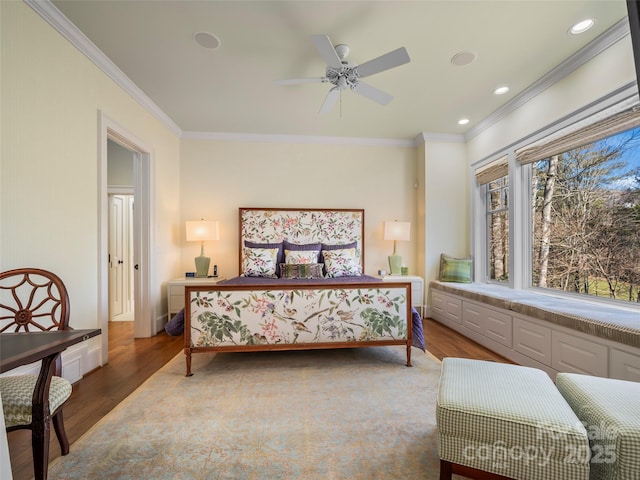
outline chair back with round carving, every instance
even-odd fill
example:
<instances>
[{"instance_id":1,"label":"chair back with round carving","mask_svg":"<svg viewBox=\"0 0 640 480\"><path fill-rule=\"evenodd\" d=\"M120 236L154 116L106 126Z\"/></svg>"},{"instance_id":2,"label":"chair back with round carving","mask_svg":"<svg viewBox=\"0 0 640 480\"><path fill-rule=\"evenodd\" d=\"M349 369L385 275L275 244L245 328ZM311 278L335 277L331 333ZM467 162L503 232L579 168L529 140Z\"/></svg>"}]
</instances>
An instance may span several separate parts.
<instances>
[{"instance_id":1,"label":"chair back with round carving","mask_svg":"<svg viewBox=\"0 0 640 480\"><path fill-rule=\"evenodd\" d=\"M69 300L66 288L61 279L55 274L46 270L34 268L20 268L0 273L0 333L8 333L38 331L61 330L67 329L69 324Z\"/></svg>"}]
</instances>

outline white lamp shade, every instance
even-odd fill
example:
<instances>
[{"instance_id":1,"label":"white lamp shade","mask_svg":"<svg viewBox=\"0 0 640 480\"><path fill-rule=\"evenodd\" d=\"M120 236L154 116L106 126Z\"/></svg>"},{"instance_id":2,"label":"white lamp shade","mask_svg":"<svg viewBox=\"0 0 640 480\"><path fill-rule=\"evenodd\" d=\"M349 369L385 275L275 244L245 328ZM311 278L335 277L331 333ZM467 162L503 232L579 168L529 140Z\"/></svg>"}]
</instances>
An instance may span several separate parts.
<instances>
[{"instance_id":1,"label":"white lamp shade","mask_svg":"<svg viewBox=\"0 0 640 480\"><path fill-rule=\"evenodd\" d=\"M186 241L205 241L218 240L219 236L218 221L207 221L202 220L198 221L186 221Z\"/></svg>"},{"instance_id":2,"label":"white lamp shade","mask_svg":"<svg viewBox=\"0 0 640 480\"><path fill-rule=\"evenodd\" d=\"M384 226L384 240L389 240L410 241L410 222L385 221Z\"/></svg>"}]
</instances>

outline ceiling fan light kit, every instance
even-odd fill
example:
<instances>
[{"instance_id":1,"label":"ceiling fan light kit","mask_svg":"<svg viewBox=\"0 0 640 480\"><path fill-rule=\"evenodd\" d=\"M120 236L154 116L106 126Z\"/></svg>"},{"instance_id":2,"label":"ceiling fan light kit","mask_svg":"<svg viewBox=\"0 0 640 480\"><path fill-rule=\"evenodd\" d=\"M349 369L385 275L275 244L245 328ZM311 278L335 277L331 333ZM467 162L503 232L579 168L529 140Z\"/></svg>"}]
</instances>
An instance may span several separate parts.
<instances>
[{"instance_id":1,"label":"ceiling fan light kit","mask_svg":"<svg viewBox=\"0 0 640 480\"><path fill-rule=\"evenodd\" d=\"M404 47L399 48L359 65L353 65L346 60L351 48L344 44L339 44L334 47L327 35L312 35L311 38L318 52L327 65L325 77L297 78L275 81L281 85L291 85L307 83L331 83L333 86L328 93L318 113L324 114L330 111L343 90L349 89L381 105L386 105L393 99L391 95L359 80L360 79L404 64L410 61L409 55Z\"/></svg>"}]
</instances>

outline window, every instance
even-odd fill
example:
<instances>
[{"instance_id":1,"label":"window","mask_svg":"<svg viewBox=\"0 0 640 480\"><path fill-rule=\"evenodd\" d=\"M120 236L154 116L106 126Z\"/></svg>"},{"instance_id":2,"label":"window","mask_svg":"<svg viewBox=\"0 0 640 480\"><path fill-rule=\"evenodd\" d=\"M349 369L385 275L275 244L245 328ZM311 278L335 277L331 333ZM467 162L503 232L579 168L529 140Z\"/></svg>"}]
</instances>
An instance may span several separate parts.
<instances>
[{"instance_id":1,"label":"window","mask_svg":"<svg viewBox=\"0 0 640 480\"><path fill-rule=\"evenodd\" d=\"M486 196L486 213L487 237L488 253L487 251L488 265L487 272L490 280L499 281L503 282L508 281L509 263L509 232L508 209L508 176L504 176L485 184Z\"/></svg>"},{"instance_id":2,"label":"window","mask_svg":"<svg viewBox=\"0 0 640 480\"><path fill-rule=\"evenodd\" d=\"M483 195L485 234L485 250L482 255L485 260L484 264L485 276L491 281L506 282L509 277L509 201L508 168L507 156L505 155L476 169L475 177Z\"/></svg>"},{"instance_id":3,"label":"window","mask_svg":"<svg viewBox=\"0 0 640 480\"><path fill-rule=\"evenodd\" d=\"M617 104L608 106L590 117L586 116L570 126L529 143L521 142L522 148L511 147L501 152L502 158L475 169L477 188L474 196L479 223L476 228L474 251L479 259L477 277L507 284L513 288L541 288L560 293L640 305L640 112L633 97ZM514 171L509 171L507 158L513 158Z\"/></svg>"},{"instance_id":4,"label":"window","mask_svg":"<svg viewBox=\"0 0 640 480\"><path fill-rule=\"evenodd\" d=\"M640 129L635 128L549 157L531 164L532 172L531 199L532 219L531 286L640 303Z\"/></svg>"}]
</instances>

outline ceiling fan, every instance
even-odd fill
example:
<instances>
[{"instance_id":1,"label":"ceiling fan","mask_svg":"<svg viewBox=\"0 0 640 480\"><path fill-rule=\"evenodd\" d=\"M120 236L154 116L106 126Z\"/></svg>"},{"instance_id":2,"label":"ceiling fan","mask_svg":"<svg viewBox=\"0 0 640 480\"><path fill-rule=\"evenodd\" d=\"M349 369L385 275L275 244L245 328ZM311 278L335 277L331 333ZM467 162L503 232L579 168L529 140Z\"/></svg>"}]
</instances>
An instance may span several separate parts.
<instances>
[{"instance_id":1,"label":"ceiling fan","mask_svg":"<svg viewBox=\"0 0 640 480\"><path fill-rule=\"evenodd\" d=\"M341 44L334 46L327 35L312 35L311 38L320 55L327 64L325 77L297 78L279 80L275 82L280 85L291 85L307 83L331 83L333 86L328 93L319 112L321 115L330 111L343 90L349 88L353 91L382 105L386 105L393 99L391 95L359 80L360 79L404 64L411 61L404 46L359 65L354 65L345 60L350 50L347 45Z\"/></svg>"}]
</instances>

